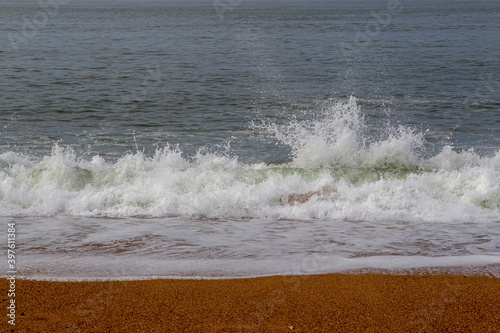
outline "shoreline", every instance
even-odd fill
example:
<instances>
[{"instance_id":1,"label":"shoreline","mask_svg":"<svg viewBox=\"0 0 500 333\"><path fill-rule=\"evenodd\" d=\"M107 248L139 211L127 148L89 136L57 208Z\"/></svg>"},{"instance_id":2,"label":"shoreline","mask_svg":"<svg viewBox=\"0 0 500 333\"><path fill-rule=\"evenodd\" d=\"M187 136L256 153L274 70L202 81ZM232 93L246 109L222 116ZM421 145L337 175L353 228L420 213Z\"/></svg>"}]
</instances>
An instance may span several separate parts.
<instances>
[{"instance_id":1,"label":"shoreline","mask_svg":"<svg viewBox=\"0 0 500 333\"><path fill-rule=\"evenodd\" d=\"M15 327L15 332L141 332L334 332L338 331L357 332L367 331L394 332L411 331L494 332L500 325L500 278L485 275L441 274L387 274L361 273L355 274L336 273L320 275L305 275L231 279L156 279L125 281L65 282L42 281L21 279L16 280L16 327L9 325L5 317L1 325L7 333ZM7 288L7 279L2 279L2 288ZM2 305L7 304L8 299L2 299Z\"/></svg>"},{"instance_id":2,"label":"shoreline","mask_svg":"<svg viewBox=\"0 0 500 333\"><path fill-rule=\"evenodd\" d=\"M459 266L445 266L425 267L403 268L398 269L374 268L368 268L353 269L325 272L315 272L313 271L287 274L283 273L258 274L254 275L228 275L228 276L213 274L215 275L154 275L134 276L118 277L114 276L110 277L89 277L45 276L34 276L27 274L18 273L16 277L20 280L47 282L107 282L130 281L163 280L235 280L264 278L314 276L338 274L345 275L391 275L395 276L416 275L455 275L478 276L485 276L495 278L500 278L500 264L495 264ZM7 278L8 276L0 275L0 278Z\"/></svg>"}]
</instances>

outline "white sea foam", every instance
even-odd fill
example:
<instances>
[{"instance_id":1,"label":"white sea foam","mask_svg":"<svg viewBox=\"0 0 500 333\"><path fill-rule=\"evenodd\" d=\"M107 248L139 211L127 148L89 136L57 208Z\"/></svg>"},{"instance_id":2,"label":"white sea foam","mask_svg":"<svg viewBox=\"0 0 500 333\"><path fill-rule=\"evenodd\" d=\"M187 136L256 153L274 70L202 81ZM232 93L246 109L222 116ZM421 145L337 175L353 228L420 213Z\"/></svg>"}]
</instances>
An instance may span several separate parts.
<instances>
[{"instance_id":1,"label":"white sea foam","mask_svg":"<svg viewBox=\"0 0 500 333\"><path fill-rule=\"evenodd\" d=\"M367 125L355 98L345 102L331 104L321 112L303 121L293 120L284 126L265 122L255 129L268 132L291 147L292 162L278 165L250 163L222 154L204 153L188 158L176 147L168 146L149 157L139 151L110 162L97 155L88 159L78 157L72 149L55 145L51 154L39 158L12 152L0 154L0 217L2 221L18 222L18 245L23 247L22 273L38 278L131 278L161 276L219 277L317 273L362 269L396 269L443 266L495 265L499 263L500 211L500 152L490 156L481 156L471 149L462 152L445 145L435 156L426 157L424 134L401 126L389 126L375 137L368 137Z\"/></svg>"},{"instance_id":2,"label":"white sea foam","mask_svg":"<svg viewBox=\"0 0 500 333\"><path fill-rule=\"evenodd\" d=\"M411 221L446 222L480 222L500 220L500 153L488 157L476 155L473 151L455 151L446 145L439 154L430 158L420 157L417 151L423 149L423 135L405 127L388 127L377 140L363 136L366 124L354 97L345 102L330 105L323 113L311 120L299 121L295 120L286 125L265 124L266 129L292 148L293 162L282 165L248 164L233 157L200 153L188 160L176 147L165 147L149 158L140 152L126 155L114 162L106 161L98 155L88 159L78 158L70 148L54 146L52 153L39 159L11 152L0 154L0 216L40 216L53 215L126 217L131 216L158 217L170 216L223 218L276 218L305 220L312 219L353 219L357 220L390 219ZM294 194L306 194L315 193L306 203L298 205L283 205L283 200ZM332 190L320 192L325 186Z\"/></svg>"},{"instance_id":3,"label":"white sea foam","mask_svg":"<svg viewBox=\"0 0 500 333\"><path fill-rule=\"evenodd\" d=\"M335 220L296 221L261 219L197 219L191 220L182 218L154 219L132 218L121 219L57 216L53 217L36 217L7 220L16 223L17 233L17 245L22 251L18 269L20 276L40 279L129 279L165 277L248 277L274 275L316 274L367 269L403 270L421 268L458 266L463 268L495 265L488 269L496 274L500 264L499 245L500 229L497 223L463 224L419 223L370 221L362 222Z\"/></svg>"},{"instance_id":4,"label":"white sea foam","mask_svg":"<svg viewBox=\"0 0 500 333\"><path fill-rule=\"evenodd\" d=\"M166 279L219 279L250 278L281 275L285 276L368 271L385 271L402 273L411 271L430 272L437 268L439 272L455 271L467 274L467 272L491 275L498 277L497 269L500 265L500 256L465 256L443 257L409 256L387 256L348 258L336 256L330 256L323 262L319 262L313 257L300 257L281 259L253 260L243 259L215 259L181 260L173 261L157 259L138 260L134 258L103 257L99 258L69 258L60 257L59 261L64 263L64 270L60 269L56 272L26 275L22 278L39 280L62 281L98 281L121 280ZM54 263L54 257L36 257L36 267L52 267L59 269Z\"/></svg>"}]
</instances>

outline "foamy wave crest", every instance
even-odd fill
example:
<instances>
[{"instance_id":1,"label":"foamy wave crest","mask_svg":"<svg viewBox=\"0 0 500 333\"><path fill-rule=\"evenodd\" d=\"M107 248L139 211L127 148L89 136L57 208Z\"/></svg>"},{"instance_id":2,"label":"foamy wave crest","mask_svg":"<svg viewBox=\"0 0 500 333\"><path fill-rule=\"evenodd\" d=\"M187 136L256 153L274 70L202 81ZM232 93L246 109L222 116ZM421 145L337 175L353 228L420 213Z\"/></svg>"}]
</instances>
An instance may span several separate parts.
<instances>
[{"instance_id":1,"label":"foamy wave crest","mask_svg":"<svg viewBox=\"0 0 500 333\"><path fill-rule=\"evenodd\" d=\"M393 167L398 167L414 168L418 166L418 159L414 151L423 145L423 135L402 126L385 128L384 138L370 143L365 134L366 126L363 115L354 97L350 97L347 102L337 102L324 109L312 119L300 121L296 119L285 125L265 124L261 126L275 135L277 139L292 147L293 165L302 168L331 166L338 167L362 167L369 168L378 167L382 168Z\"/></svg>"},{"instance_id":2,"label":"foamy wave crest","mask_svg":"<svg viewBox=\"0 0 500 333\"><path fill-rule=\"evenodd\" d=\"M159 150L151 158L140 152L126 155L114 162L95 156L89 159L80 158L69 148L54 146L52 153L40 159L12 152L0 154L0 216L32 216L55 215L125 217L133 216L158 217L168 216L230 218L323 219L420 221L435 222L483 222L500 221L500 151L494 156L480 156L472 150L458 152L447 146L431 158L420 157L416 152L423 147L424 135L403 127L387 128L387 132L376 139L366 137L366 124L355 99L351 98L348 102L334 104L316 119L303 121L293 120L287 125L266 124L266 128L272 130L278 138L292 147L293 162L281 165L267 165L263 163L244 163L235 157L200 152L194 158L186 159L178 148L169 147Z\"/></svg>"}]
</instances>

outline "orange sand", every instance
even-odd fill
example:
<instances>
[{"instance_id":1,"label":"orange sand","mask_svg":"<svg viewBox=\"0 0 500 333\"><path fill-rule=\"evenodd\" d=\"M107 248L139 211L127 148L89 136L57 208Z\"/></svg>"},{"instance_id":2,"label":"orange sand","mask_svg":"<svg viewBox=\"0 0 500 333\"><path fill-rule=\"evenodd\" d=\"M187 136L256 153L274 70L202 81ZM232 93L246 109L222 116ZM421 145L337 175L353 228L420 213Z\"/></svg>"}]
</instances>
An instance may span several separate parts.
<instances>
[{"instance_id":1,"label":"orange sand","mask_svg":"<svg viewBox=\"0 0 500 333\"><path fill-rule=\"evenodd\" d=\"M16 332L223 332L500 332L500 279L484 276L435 275L330 274L329 275L223 280L164 280L97 282L47 282L20 280L16 282ZM5 307L1 326L3 332L10 332L14 327L8 324ZM1 284L3 291L7 289L7 282L4 278ZM9 299L4 291L5 299L0 303L6 306Z\"/></svg>"}]
</instances>

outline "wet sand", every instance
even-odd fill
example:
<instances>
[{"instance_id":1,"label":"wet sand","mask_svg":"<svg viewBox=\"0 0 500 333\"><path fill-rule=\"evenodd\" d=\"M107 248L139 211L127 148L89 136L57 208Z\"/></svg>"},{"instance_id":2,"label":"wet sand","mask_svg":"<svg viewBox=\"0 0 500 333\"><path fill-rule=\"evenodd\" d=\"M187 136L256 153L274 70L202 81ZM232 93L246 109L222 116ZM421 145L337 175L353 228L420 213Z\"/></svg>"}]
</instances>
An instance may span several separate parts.
<instances>
[{"instance_id":1,"label":"wet sand","mask_svg":"<svg viewBox=\"0 0 500 333\"><path fill-rule=\"evenodd\" d=\"M500 279L486 276L438 275L332 274L327 275L223 280L164 280L85 282L50 282L23 280L16 280L16 319L15 332L299 332L498 332L500 327ZM3 332L10 332L14 327L8 324L5 309L9 301L4 291L4 315L1 325ZM6 279L1 280L3 291L8 287Z\"/></svg>"}]
</instances>

